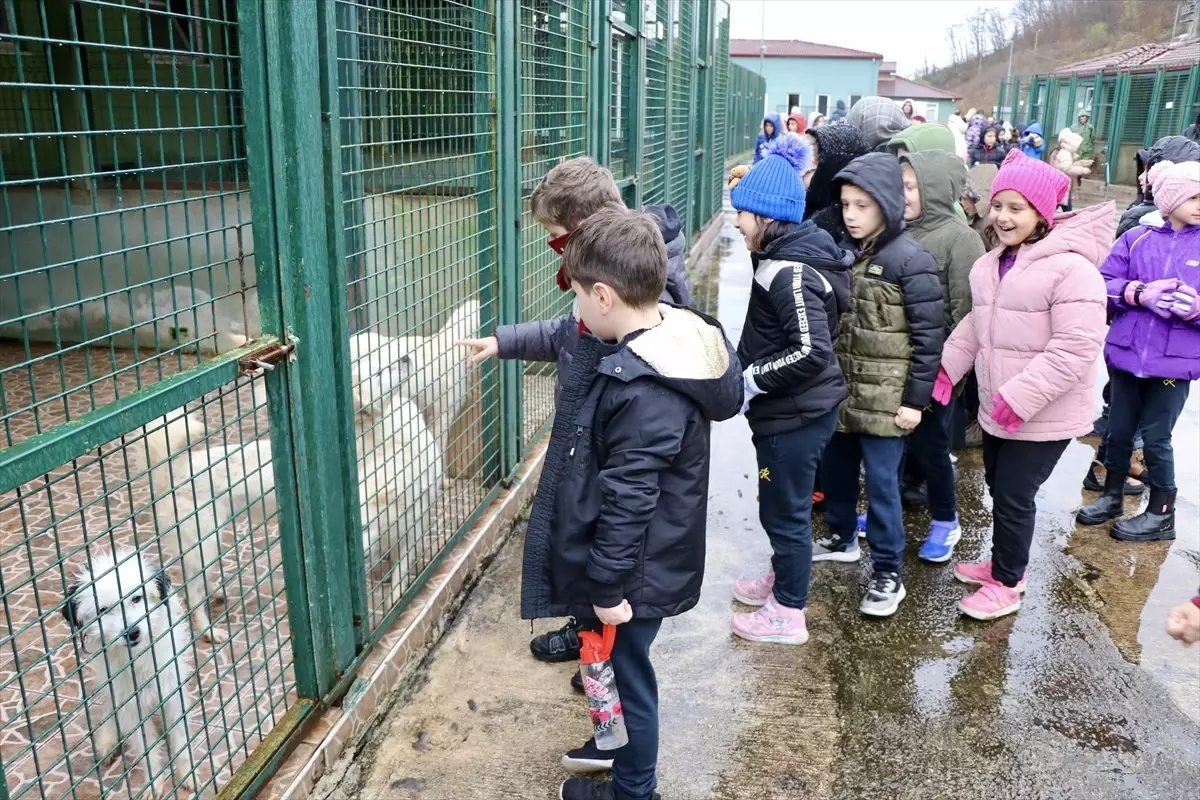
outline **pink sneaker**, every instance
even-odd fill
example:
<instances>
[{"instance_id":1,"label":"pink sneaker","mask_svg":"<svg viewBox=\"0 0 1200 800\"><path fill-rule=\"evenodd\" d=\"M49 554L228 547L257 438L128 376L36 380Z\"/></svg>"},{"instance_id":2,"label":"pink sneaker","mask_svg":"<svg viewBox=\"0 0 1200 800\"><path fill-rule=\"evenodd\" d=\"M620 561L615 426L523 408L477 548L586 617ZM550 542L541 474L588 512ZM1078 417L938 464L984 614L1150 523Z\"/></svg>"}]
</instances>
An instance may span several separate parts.
<instances>
[{"instance_id":1,"label":"pink sneaker","mask_svg":"<svg viewBox=\"0 0 1200 800\"><path fill-rule=\"evenodd\" d=\"M986 583L973 593L961 600L958 605L961 613L978 620L989 621L1015 612L1021 607L1021 593L1015 589L996 583Z\"/></svg>"},{"instance_id":2,"label":"pink sneaker","mask_svg":"<svg viewBox=\"0 0 1200 800\"><path fill-rule=\"evenodd\" d=\"M771 595L759 610L751 613L734 613L731 619L731 628L734 634L743 639L754 642L794 645L802 645L808 641L805 610L779 606Z\"/></svg>"},{"instance_id":3,"label":"pink sneaker","mask_svg":"<svg viewBox=\"0 0 1200 800\"><path fill-rule=\"evenodd\" d=\"M772 595L775 577L773 570L769 570L757 579L743 579L733 582L732 592L735 599L740 602L749 606L760 607L764 605Z\"/></svg>"},{"instance_id":4,"label":"pink sneaker","mask_svg":"<svg viewBox=\"0 0 1200 800\"><path fill-rule=\"evenodd\" d=\"M973 585L990 585L1003 586L992 576L992 560L988 560L980 562L960 562L955 566L954 575L961 582ZM1018 593L1024 593L1026 589L1026 580L1022 578L1015 589Z\"/></svg>"}]
</instances>

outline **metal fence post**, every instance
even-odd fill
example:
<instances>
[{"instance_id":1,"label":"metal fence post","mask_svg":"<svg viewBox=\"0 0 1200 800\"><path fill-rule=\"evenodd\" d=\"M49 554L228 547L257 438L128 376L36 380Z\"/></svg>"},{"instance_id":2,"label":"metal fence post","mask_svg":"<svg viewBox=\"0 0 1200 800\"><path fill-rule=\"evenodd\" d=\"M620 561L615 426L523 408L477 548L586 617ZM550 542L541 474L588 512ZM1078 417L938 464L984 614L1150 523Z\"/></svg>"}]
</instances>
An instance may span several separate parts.
<instances>
[{"instance_id":1,"label":"metal fence post","mask_svg":"<svg viewBox=\"0 0 1200 800\"><path fill-rule=\"evenodd\" d=\"M350 518L357 519L357 463L354 455L353 412L350 401L344 264L332 256L341 241L340 176L334 180L329 160L337 142L331 111L336 111L336 86L331 86L325 39L333 16L332 3L301 0L290 3L241 3L243 39L247 104L265 114L258 120L266 135L251 133L251 186L258 185L256 210L274 223L275 264L259 266L277 269L285 329L296 338L299 356L287 371L295 464L295 497L301 524L301 564L291 564L289 577L302 568L307 581L299 601L306 604L311 619L313 676L318 697L329 692L356 657L356 620L352 586L362 587L361 545L355 545L360 566L356 577L347 543L360 537Z\"/></svg>"},{"instance_id":2,"label":"metal fence post","mask_svg":"<svg viewBox=\"0 0 1200 800\"><path fill-rule=\"evenodd\" d=\"M1108 135L1108 146L1107 159L1108 183L1115 177L1126 113L1125 104L1129 89L1130 73L1124 71L1115 77L1113 108Z\"/></svg>"},{"instance_id":3,"label":"metal fence post","mask_svg":"<svg viewBox=\"0 0 1200 800\"><path fill-rule=\"evenodd\" d=\"M1196 122L1196 115L1200 113L1200 65L1193 65L1189 71L1188 77L1182 100L1183 106L1183 120L1185 127Z\"/></svg>"},{"instance_id":4,"label":"metal fence post","mask_svg":"<svg viewBox=\"0 0 1200 800\"><path fill-rule=\"evenodd\" d=\"M509 324L520 321L522 276L521 261L521 164L520 131L521 127L520 62L519 50L521 35L517 4L508 0L493 0L496 24L496 122L498 134L498 152L496 162L497 211L497 261L499 273L499 322ZM509 475L519 462L522 446L523 402L522 362L515 360L506 360L499 364L501 417L500 458L502 474Z\"/></svg>"},{"instance_id":5,"label":"metal fence post","mask_svg":"<svg viewBox=\"0 0 1200 800\"><path fill-rule=\"evenodd\" d=\"M1153 144L1155 137L1155 132L1161 104L1165 78L1165 72L1160 69L1156 73L1150 101L1143 140L1143 146L1148 148Z\"/></svg>"}]
</instances>

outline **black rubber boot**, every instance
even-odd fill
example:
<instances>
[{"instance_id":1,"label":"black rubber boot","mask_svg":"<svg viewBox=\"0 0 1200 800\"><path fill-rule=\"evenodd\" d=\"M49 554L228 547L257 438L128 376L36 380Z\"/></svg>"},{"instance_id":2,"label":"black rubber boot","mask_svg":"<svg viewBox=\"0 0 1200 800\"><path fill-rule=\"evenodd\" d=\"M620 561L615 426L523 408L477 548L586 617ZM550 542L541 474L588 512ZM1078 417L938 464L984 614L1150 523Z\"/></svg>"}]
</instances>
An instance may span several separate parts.
<instances>
[{"instance_id":1,"label":"black rubber boot","mask_svg":"<svg viewBox=\"0 0 1200 800\"><path fill-rule=\"evenodd\" d=\"M1111 470L1106 474L1103 492L1097 500L1084 506L1077 512L1076 521L1080 524L1089 526L1100 525L1110 520L1121 516L1123 512L1125 476L1115 474Z\"/></svg>"},{"instance_id":2,"label":"black rubber boot","mask_svg":"<svg viewBox=\"0 0 1200 800\"><path fill-rule=\"evenodd\" d=\"M1082 483L1084 489L1090 491L1103 491L1103 486L1101 480L1104 468L1102 463L1098 461L1093 461ZM1139 496L1145 492L1146 484L1140 480L1130 477L1125 480L1123 491L1125 496Z\"/></svg>"},{"instance_id":3,"label":"black rubber boot","mask_svg":"<svg viewBox=\"0 0 1200 800\"><path fill-rule=\"evenodd\" d=\"M1151 489L1149 503L1145 511L1131 518L1119 521L1112 528L1110 533L1113 538L1124 541L1143 542L1176 539L1175 520L1175 508L1176 492Z\"/></svg>"}]
</instances>

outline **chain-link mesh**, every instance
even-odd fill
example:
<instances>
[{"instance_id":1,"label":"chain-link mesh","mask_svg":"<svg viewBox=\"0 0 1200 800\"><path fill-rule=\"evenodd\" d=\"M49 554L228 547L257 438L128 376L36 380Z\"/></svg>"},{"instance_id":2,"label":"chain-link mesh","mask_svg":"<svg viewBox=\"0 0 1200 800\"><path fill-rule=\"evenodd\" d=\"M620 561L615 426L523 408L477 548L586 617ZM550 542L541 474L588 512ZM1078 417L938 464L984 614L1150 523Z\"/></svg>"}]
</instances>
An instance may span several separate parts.
<instances>
[{"instance_id":1,"label":"chain-link mesh","mask_svg":"<svg viewBox=\"0 0 1200 800\"><path fill-rule=\"evenodd\" d=\"M689 165L693 160L693 153L689 148L694 108L693 80L696 74L694 63L693 13L696 5L682 0L671 0L670 7L671 16L670 35L671 52L670 73L668 155L669 184L667 201L683 212L688 209L691 187L689 183ZM685 214L681 214L682 220L687 218Z\"/></svg>"},{"instance_id":2,"label":"chain-link mesh","mask_svg":"<svg viewBox=\"0 0 1200 800\"><path fill-rule=\"evenodd\" d=\"M642 30L646 39L645 114L642 126L643 168L640 184L644 203L666 203L668 98L670 55L669 24L667 0L645 0Z\"/></svg>"},{"instance_id":3,"label":"chain-link mesh","mask_svg":"<svg viewBox=\"0 0 1200 800\"><path fill-rule=\"evenodd\" d=\"M496 445L497 431L484 429L482 412L498 399L483 396L479 371L468 370L459 339L478 337L485 320L495 317L495 286L480 283L495 267L495 177L489 58L494 54L494 18L468 1L410 0L369 3L343 1L338 3L338 43L346 255L352 331L350 346L360 513L371 630L378 625L479 504L484 495L484 451Z\"/></svg>"},{"instance_id":4,"label":"chain-link mesh","mask_svg":"<svg viewBox=\"0 0 1200 800\"><path fill-rule=\"evenodd\" d=\"M1180 134L1196 118L1188 115L1191 105L1186 96L1189 73L1185 71L1164 73L1163 85L1154 128L1149 137L1150 143L1165 136Z\"/></svg>"},{"instance_id":5,"label":"chain-link mesh","mask_svg":"<svg viewBox=\"0 0 1200 800\"><path fill-rule=\"evenodd\" d=\"M720 212L722 205L722 195L724 184L724 161L728 151L730 108L729 81L730 63L728 53L729 21L729 10L726 0L717 0L715 4L712 33L714 41L713 52L713 112L711 122L712 150L714 156L711 163L710 207L705 210L705 216L710 217Z\"/></svg>"}]
</instances>

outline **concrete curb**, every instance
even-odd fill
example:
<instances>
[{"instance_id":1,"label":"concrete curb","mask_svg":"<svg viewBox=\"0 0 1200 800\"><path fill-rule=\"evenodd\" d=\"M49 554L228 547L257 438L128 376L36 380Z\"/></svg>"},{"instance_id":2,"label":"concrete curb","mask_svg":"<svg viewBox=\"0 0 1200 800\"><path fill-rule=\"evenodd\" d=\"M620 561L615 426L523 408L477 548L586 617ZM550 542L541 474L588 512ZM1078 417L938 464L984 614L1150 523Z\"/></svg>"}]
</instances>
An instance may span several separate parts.
<instances>
[{"instance_id":1,"label":"concrete curb","mask_svg":"<svg viewBox=\"0 0 1200 800\"><path fill-rule=\"evenodd\" d=\"M468 589L511 535L518 513L533 499L543 465L548 437L542 438L522 464L512 485L493 502L483 517L446 558L442 566L379 642L357 671L357 678L340 706L322 712L257 797L267 800L307 800L320 777L332 769L339 759L355 750L394 697L394 693L409 681L429 650L438 642L460 608Z\"/></svg>"}]
</instances>

